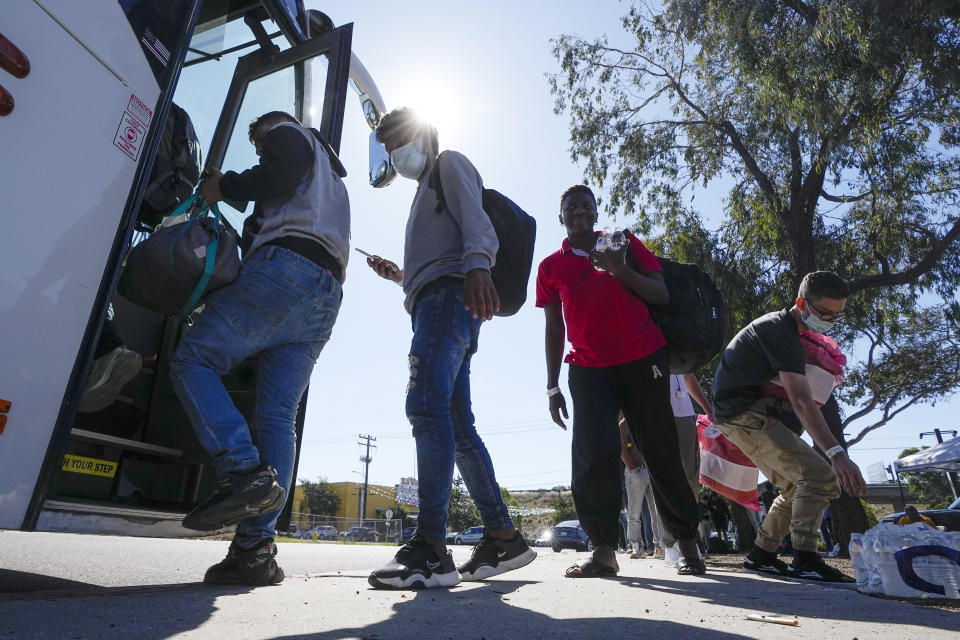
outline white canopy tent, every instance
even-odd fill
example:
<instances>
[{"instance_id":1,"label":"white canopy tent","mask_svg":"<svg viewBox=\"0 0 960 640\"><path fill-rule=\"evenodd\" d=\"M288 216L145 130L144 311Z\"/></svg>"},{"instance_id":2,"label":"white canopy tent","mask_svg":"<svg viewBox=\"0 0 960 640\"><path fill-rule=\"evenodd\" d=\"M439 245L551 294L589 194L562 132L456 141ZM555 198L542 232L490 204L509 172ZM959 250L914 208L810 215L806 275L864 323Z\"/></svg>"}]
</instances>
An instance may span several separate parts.
<instances>
[{"instance_id":1,"label":"white canopy tent","mask_svg":"<svg viewBox=\"0 0 960 640\"><path fill-rule=\"evenodd\" d=\"M929 470L934 471L960 471L960 436L942 443L895 461L894 466L898 473L909 471Z\"/></svg>"}]
</instances>

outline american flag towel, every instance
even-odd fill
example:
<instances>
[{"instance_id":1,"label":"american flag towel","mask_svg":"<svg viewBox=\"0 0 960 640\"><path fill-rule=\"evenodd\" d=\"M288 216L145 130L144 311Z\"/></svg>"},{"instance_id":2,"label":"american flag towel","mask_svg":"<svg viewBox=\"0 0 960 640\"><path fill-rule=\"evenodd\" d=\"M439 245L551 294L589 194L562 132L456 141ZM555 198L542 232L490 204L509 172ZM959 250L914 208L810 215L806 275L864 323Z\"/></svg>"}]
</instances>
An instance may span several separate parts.
<instances>
[{"instance_id":1,"label":"american flag towel","mask_svg":"<svg viewBox=\"0 0 960 640\"><path fill-rule=\"evenodd\" d=\"M759 470L737 446L726 438L720 430L713 426L705 415L698 415L697 420L698 437L701 454L700 458L699 479L700 484L727 498L740 504L749 510L758 511L762 510L758 500L758 482Z\"/></svg>"}]
</instances>

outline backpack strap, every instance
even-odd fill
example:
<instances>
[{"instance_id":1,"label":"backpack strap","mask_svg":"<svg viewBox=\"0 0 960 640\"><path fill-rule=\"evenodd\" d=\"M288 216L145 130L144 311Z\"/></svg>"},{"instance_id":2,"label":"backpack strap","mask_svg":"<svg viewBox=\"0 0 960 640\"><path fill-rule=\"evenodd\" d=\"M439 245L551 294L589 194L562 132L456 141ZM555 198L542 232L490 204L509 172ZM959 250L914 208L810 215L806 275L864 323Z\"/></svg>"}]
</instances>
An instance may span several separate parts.
<instances>
[{"instance_id":1,"label":"backpack strap","mask_svg":"<svg viewBox=\"0 0 960 640\"><path fill-rule=\"evenodd\" d=\"M191 314L200 298L203 294L214 272L220 232L221 218L218 206L215 202L209 209L213 211L215 219L213 238L207 246L204 271L201 277L187 301L176 315L182 320L185 319Z\"/></svg>"},{"instance_id":2,"label":"backpack strap","mask_svg":"<svg viewBox=\"0 0 960 640\"><path fill-rule=\"evenodd\" d=\"M440 176L440 159L445 152L441 152L435 159L428 182L428 187L434 190L437 196L438 202L435 211L439 214L443 212L447 207L444 196L442 182Z\"/></svg>"},{"instance_id":3,"label":"backpack strap","mask_svg":"<svg viewBox=\"0 0 960 640\"><path fill-rule=\"evenodd\" d=\"M346 177L347 173L339 157L332 146L320 132L315 128L304 128L314 136L325 150L335 172L342 178Z\"/></svg>"}]
</instances>

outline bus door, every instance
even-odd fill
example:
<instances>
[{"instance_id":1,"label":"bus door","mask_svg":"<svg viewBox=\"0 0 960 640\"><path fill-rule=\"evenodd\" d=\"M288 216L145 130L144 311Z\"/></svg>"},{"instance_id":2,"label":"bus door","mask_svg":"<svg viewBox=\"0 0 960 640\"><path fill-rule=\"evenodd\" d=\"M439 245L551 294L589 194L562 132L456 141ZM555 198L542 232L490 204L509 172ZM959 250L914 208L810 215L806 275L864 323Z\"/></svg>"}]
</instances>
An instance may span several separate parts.
<instances>
[{"instance_id":1,"label":"bus door","mask_svg":"<svg viewBox=\"0 0 960 640\"><path fill-rule=\"evenodd\" d=\"M75 411L76 394L108 299L170 99L200 0L45 0L41 2L4 2L0 22L0 103L0 314L0 528L31 527L45 490L44 483L64 462L59 454ZM78 468L109 474L109 468L78 460Z\"/></svg>"},{"instance_id":2,"label":"bus door","mask_svg":"<svg viewBox=\"0 0 960 640\"><path fill-rule=\"evenodd\" d=\"M78 414L65 451L65 460L92 460L95 468L111 470L110 475L81 474L67 466L55 469L35 527L39 529L163 536L197 535L179 525L183 515L207 496L217 483L209 455L201 448L169 382L169 357L191 325L157 315L116 295L112 297L113 321L124 344L151 360L123 390L118 402L93 414ZM205 152L205 165L239 172L257 163L255 150L246 137L249 120L268 111L281 110L295 114L305 125L318 128L335 149L339 149L349 73L352 24L292 44L281 32L268 34L261 21L269 25L267 13L253 8L245 21L235 20L195 33L172 101L188 112ZM252 417L256 359L251 357L222 379L234 402L248 420ZM241 229L244 218L252 212L252 202L244 211L222 202L220 209L233 228ZM298 461L306 397L305 393L296 421ZM239 46L237 54L222 53ZM229 74L224 68L236 61Z\"/></svg>"}]
</instances>

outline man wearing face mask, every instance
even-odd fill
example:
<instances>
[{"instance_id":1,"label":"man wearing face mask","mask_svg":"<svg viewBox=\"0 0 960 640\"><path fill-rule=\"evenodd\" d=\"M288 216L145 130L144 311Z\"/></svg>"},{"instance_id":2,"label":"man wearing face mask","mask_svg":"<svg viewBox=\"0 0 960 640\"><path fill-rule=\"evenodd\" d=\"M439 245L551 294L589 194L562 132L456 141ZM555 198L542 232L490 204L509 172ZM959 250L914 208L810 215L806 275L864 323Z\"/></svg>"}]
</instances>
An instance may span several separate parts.
<instances>
[{"instance_id":1,"label":"man wearing face mask","mask_svg":"<svg viewBox=\"0 0 960 640\"><path fill-rule=\"evenodd\" d=\"M414 332L409 358L410 375L405 406L417 447L419 510L417 532L387 565L371 573L369 583L376 588L421 588L453 586L462 580L481 580L528 564L536 556L512 522L500 492L489 455L476 430L470 400L470 361L476 352L480 325L499 309L499 300L490 274L500 242L482 205L482 179L467 157L452 150L438 155L437 130L420 120L411 109L401 108L384 115L376 131L400 176L419 181L406 226L403 270L376 255L367 262L381 277L402 285ZM486 528L469 561L457 568L445 546L447 514L455 462ZM430 178L437 171L446 206L441 205Z\"/></svg>"},{"instance_id":2,"label":"man wearing face mask","mask_svg":"<svg viewBox=\"0 0 960 640\"><path fill-rule=\"evenodd\" d=\"M758 532L754 548L745 559L743 565L747 570L823 582L852 582L851 578L826 565L817 552L818 532L823 512L830 500L838 496L841 485L851 496L865 495L866 487L861 473L832 435L813 397L806 376L806 357L800 334L809 330L821 333L829 331L842 312L850 292L842 278L831 272L818 271L806 275L801 282L795 303L791 308L767 314L753 321L738 333L724 351L713 384L714 410L717 428L743 451L781 492L772 505ZM789 567L776 556L778 545L788 532L796 551L794 561ZM829 459L829 463L787 426L783 422L798 421ZM789 400L763 395L763 385L778 376Z\"/></svg>"}]
</instances>

